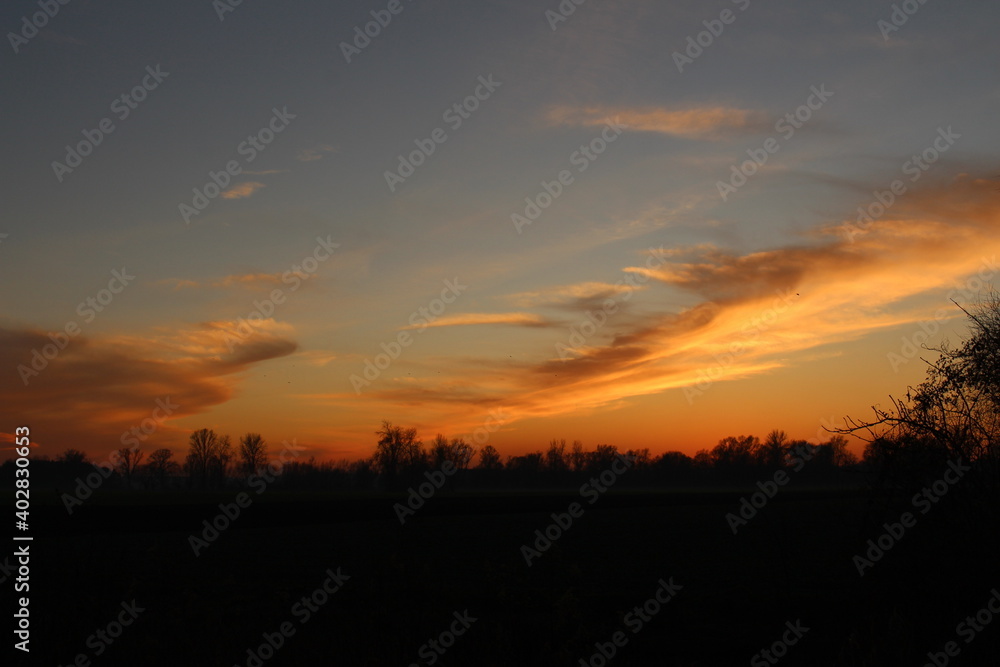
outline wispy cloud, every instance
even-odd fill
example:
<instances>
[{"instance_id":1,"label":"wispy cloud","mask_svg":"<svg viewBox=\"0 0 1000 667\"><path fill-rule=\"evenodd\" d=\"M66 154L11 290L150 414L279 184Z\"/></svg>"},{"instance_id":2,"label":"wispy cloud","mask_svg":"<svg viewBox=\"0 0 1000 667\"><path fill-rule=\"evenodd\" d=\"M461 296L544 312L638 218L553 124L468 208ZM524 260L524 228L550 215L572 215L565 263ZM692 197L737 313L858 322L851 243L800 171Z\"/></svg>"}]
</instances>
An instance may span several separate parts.
<instances>
[{"instance_id":1,"label":"wispy cloud","mask_svg":"<svg viewBox=\"0 0 1000 667\"><path fill-rule=\"evenodd\" d=\"M121 435L150 416L159 399L168 399L176 407L170 415L170 421L206 411L235 397L242 373L260 363L292 354L298 344L282 335L288 326L271 321L255 323L251 331L241 330L239 322L210 322L193 329L132 336L74 338L25 388L16 371L0 375L0 403L12 414L18 414L24 422L45 424L36 434L37 442L44 447L76 447L100 456L122 446ZM0 328L0 366L11 369L31 364L32 351L51 343L46 331ZM143 448L181 445L187 432L168 423L161 425Z\"/></svg>"},{"instance_id":2,"label":"wispy cloud","mask_svg":"<svg viewBox=\"0 0 1000 667\"><path fill-rule=\"evenodd\" d=\"M227 199L236 199L247 198L251 196L260 189L266 187L262 182L250 181L238 184L222 192L222 198Z\"/></svg>"},{"instance_id":3,"label":"wispy cloud","mask_svg":"<svg viewBox=\"0 0 1000 667\"><path fill-rule=\"evenodd\" d=\"M314 147L303 149L298 152L296 156L296 159L303 162L314 161L322 159L329 153L334 153L338 152L337 147L327 144L321 144Z\"/></svg>"},{"instance_id":4,"label":"wispy cloud","mask_svg":"<svg viewBox=\"0 0 1000 667\"><path fill-rule=\"evenodd\" d=\"M450 316L446 316L435 319L428 324L410 325L402 329L407 330L428 327L462 326L473 325L512 325L538 327L549 326L548 322L539 315L528 313L472 313Z\"/></svg>"},{"instance_id":5,"label":"wispy cloud","mask_svg":"<svg viewBox=\"0 0 1000 667\"><path fill-rule=\"evenodd\" d=\"M631 267L626 271L651 277L645 301L675 302L678 289L700 300L678 311L664 308L641 318L615 316L563 362L550 350L541 360L433 359L434 372L417 383L388 382L365 393L373 402L420 406L422 414L462 424L472 406L481 409L502 405L515 419L558 415L614 403L632 397L702 384L711 369L713 382L734 380L803 362L802 353L931 317L940 308L952 308L946 293L980 270L1000 277L1000 199L992 182L962 176L950 184L910 191L867 234L851 240L840 232L841 222L821 226L810 242L739 254L708 245L673 250L672 259L660 268ZM552 290L559 298L598 292L602 283L586 283ZM935 295L929 313L911 306L915 297ZM513 296L540 305L547 302L544 291ZM322 400L340 402L356 397L327 394ZM516 313L516 321L531 322L530 313ZM722 365L736 342L740 351Z\"/></svg>"},{"instance_id":6,"label":"wispy cloud","mask_svg":"<svg viewBox=\"0 0 1000 667\"><path fill-rule=\"evenodd\" d=\"M719 106L676 108L643 107L639 108L596 106L579 108L575 107L557 106L548 110L546 118L549 123L555 125L586 126L601 126L613 120L627 126L627 131L651 132L691 139L717 140L736 133L763 131L769 127L768 116L761 111Z\"/></svg>"},{"instance_id":7,"label":"wispy cloud","mask_svg":"<svg viewBox=\"0 0 1000 667\"><path fill-rule=\"evenodd\" d=\"M570 285L556 286L548 289L512 294L506 298L520 307L532 307L550 305L561 305L578 303L583 300L589 301L610 298L637 288L624 284L614 284L602 282L586 282Z\"/></svg>"}]
</instances>

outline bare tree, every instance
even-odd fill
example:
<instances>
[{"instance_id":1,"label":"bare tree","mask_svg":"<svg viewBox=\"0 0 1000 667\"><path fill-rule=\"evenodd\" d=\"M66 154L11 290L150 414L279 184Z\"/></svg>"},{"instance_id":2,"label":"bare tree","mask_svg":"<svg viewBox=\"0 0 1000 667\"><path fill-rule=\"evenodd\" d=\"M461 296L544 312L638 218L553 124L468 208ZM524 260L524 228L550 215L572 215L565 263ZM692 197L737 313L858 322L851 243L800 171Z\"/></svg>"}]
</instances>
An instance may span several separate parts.
<instances>
[{"instance_id":1,"label":"bare tree","mask_svg":"<svg viewBox=\"0 0 1000 667\"><path fill-rule=\"evenodd\" d=\"M56 460L62 462L74 465L77 465L87 463L87 456L83 451L71 448L69 448L57 457Z\"/></svg>"},{"instance_id":2,"label":"bare tree","mask_svg":"<svg viewBox=\"0 0 1000 667\"><path fill-rule=\"evenodd\" d=\"M769 432L759 450L761 462L764 465L770 467L780 467L784 465L789 449L789 438L785 431L776 429Z\"/></svg>"},{"instance_id":3,"label":"bare tree","mask_svg":"<svg viewBox=\"0 0 1000 667\"><path fill-rule=\"evenodd\" d=\"M937 359L928 362L927 378L916 387L909 387L904 398L890 397L891 405L886 408L873 406L874 420L848 418L846 427L833 430L841 434L854 433L868 442L863 459L880 467L880 485L898 489L902 492L925 483L930 476L938 474L947 461L960 461L975 464L975 469L963 478L962 493L969 496L979 512L996 512L1000 495L1000 325L1000 294L993 290L970 311L960 306L970 319L970 336L957 348L953 349L946 343L939 348L927 348L938 353Z\"/></svg>"},{"instance_id":4,"label":"bare tree","mask_svg":"<svg viewBox=\"0 0 1000 667\"><path fill-rule=\"evenodd\" d=\"M549 442L549 447L545 455L546 467L548 471L555 473L561 473L568 469L566 461L566 443L565 439L558 442L554 439Z\"/></svg>"},{"instance_id":5,"label":"bare tree","mask_svg":"<svg viewBox=\"0 0 1000 667\"><path fill-rule=\"evenodd\" d=\"M372 459L373 464L380 473L391 483L402 470L421 464L423 457L422 443L417 437L416 428L405 429L385 420L380 430L376 432L379 437Z\"/></svg>"},{"instance_id":6,"label":"bare tree","mask_svg":"<svg viewBox=\"0 0 1000 667\"><path fill-rule=\"evenodd\" d=\"M491 445L486 445L479 451L479 463L478 468L485 470L499 470L503 468L502 459L497 449Z\"/></svg>"},{"instance_id":7,"label":"bare tree","mask_svg":"<svg viewBox=\"0 0 1000 667\"><path fill-rule=\"evenodd\" d=\"M173 456L173 452L169 449L165 448L161 448L156 450L150 454L146 467L151 476L156 480L159 487L163 488L165 484L165 479L167 475L173 473L178 467L177 463L171 460Z\"/></svg>"},{"instance_id":8,"label":"bare tree","mask_svg":"<svg viewBox=\"0 0 1000 667\"><path fill-rule=\"evenodd\" d=\"M201 429L192 433L189 439L189 452L186 458L186 467L194 483L204 486L220 484L224 480L227 467L232 457L232 447L228 436L219 436L211 429Z\"/></svg>"},{"instance_id":9,"label":"bare tree","mask_svg":"<svg viewBox=\"0 0 1000 667\"><path fill-rule=\"evenodd\" d=\"M243 473L248 476L259 473L267 463L267 453L266 444L260 433L247 433L241 437L240 441L239 458L239 466Z\"/></svg>"},{"instance_id":10,"label":"bare tree","mask_svg":"<svg viewBox=\"0 0 1000 667\"><path fill-rule=\"evenodd\" d=\"M133 475L139 467L145 454L135 446L130 448L122 448L116 451L112 459L115 470L124 478L126 488L131 488Z\"/></svg>"}]
</instances>

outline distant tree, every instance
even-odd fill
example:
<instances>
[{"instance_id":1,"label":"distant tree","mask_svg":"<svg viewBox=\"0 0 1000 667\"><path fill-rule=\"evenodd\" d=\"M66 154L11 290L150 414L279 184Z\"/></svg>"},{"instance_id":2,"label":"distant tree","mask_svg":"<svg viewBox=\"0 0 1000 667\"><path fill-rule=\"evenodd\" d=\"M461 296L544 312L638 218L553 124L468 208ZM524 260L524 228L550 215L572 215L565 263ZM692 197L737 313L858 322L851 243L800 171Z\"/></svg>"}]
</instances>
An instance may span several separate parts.
<instances>
[{"instance_id":1,"label":"distant tree","mask_svg":"<svg viewBox=\"0 0 1000 667\"><path fill-rule=\"evenodd\" d=\"M700 468L711 468L714 464L714 459L711 452L705 448L697 451L692 461L694 466Z\"/></svg>"},{"instance_id":2,"label":"distant tree","mask_svg":"<svg viewBox=\"0 0 1000 667\"><path fill-rule=\"evenodd\" d=\"M442 434L437 434L431 444L429 452L430 462L433 467L440 467L446 461L451 460L451 447L447 438Z\"/></svg>"},{"instance_id":3,"label":"distant tree","mask_svg":"<svg viewBox=\"0 0 1000 667\"><path fill-rule=\"evenodd\" d=\"M417 438L417 432L415 428L404 428L397 426L386 420L382 422L382 427L376 433L379 437L372 459L372 463L379 473L385 477L390 486L401 471L415 467L422 463L424 458L421 441Z\"/></svg>"},{"instance_id":4,"label":"distant tree","mask_svg":"<svg viewBox=\"0 0 1000 667\"><path fill-rule=\"evenodd\" d=\"M173 453L170 449L164 448L156 450L150 454L146 466L147 470L151 476L157 483L160 488L164 488L166 476L175 472L178 466L172 459Z\"/></svg>"},{"instance_id":5,"label":"distant tree","mask_svg":"<svg viewBox=\"0 0 1000 667\"><path fill-rule=\"evenodd\" d=\"M614 445L599 444L594 451L589 453L587 466L590 472L595 473L599 473L612 467L618 456L618 450Z\"/></svg>"},{"instance_id":6,"label":"distant tree","mask_svg":"<svg viewBox=\"0 0 1000 667\"><path fill-rule=\"evenodd\" d=\"M545 455L545 461L546 469L550 472L558 474L567 470L568 466L566 460L566 442L564 439L558 442L554 439L549 442L549 447Z\"/></svg>"},{"instance_id":7,"label":"distant tree","mask_svg":"<svg viewBox=\"0 0 1000 667\"><path fill-rule=\"evenodd\" d=\"M239 467L242 473L247 476L258 474L267 464L267 453L266 444L260 433L247 433L240 438L239 459Z\"/></svg>"},{"instance_id":8,"label":"distant tree","mask_svg":"<svg viewBox=\"0 0 1000 667\"><path fill-rule=\"evenodd\" d=\"M457 470L466 470L474 454L473 448L460 438L453 439L449 442L445 436L438 434L432 444L429 455L431 465L436 468L440 468L446 461L450 461Z\"/></svg>"},{"instance_id":9,"label":"distant tree","mask_svg":"<svg viewBox=\"0 0 1000 667\"><path fill-rule=\"evenodd\" d=\"M136 447L118 449L112 459L115 470L122 476L126 488L131 489L134 473L138 470L145 453Z\"/></svg>"},{"instance_id":10,"label":"distant tree","mask_svg":"<svg viewBox=\"0 0 1000 667\"><path fill-rule=\"evenodd\" d=\"M460 471L468 468L475 453L474 449L471 445L467 443L462 438L452 439L451 446L452 461Z\"/></svg>"},{"instance_id":11,"label":"distant tree","mask_svg":"<svg viewBox=\"0 0 1000 667\"><path fill-rule=\"evenodd\" d=\"M727 467L734 468L748 468L756 464L759 459L759 455L761 444L755 436L744 436L734 437L730 436L722 439L711 453L714 465L721 468Z\"/></svg>"},{"instance_id":12,"label":"distant tree","mask_svg":"<svg viewBox=\"0 0 1000 667\"><path fill-rule=\"evenodd\" d=\"M854 465L858 462L857 457L847 449L848 443L847 438L842 435L834 435L826 444L831 449L831 454L832 464L837 467L846 467Z\"/></svg>"},{"instance_id":13,"label":"distant tree","mask_svg":"<svg viewBox=\"0 0 1000 667\"><path fill-rule=\"evenodd\" d=\"M189 439L189 451L186 458L185 465L193 483L204 487L218 485L224 480L227 467L232 457L232 447L228 436L219 436L211 429L204 428L192 433Z\"/></svg>"},{"instance_id":14,"label":"distant tree","mask_svg":"<svg viewBox=\"0 0 1000 667\"><path fill-rule=\"evenodd\" d=\"M503 468L501 457L497 449L492 445L486 445L479 451L479 463L478 468L485 470L498 470Z\"/></svg>"},{"instance_id":15,"label":"distant tree","mask_svg":"<svg viewBox=\"0 0 1000 667\"><path fill-rule=\"evenodd\" d=\"M641 449L630 449L626 451L625 455L631 459L633 468L640 470L650 467L652 460L651 454L649 448L643 448Z\"/></svg>"},{"instance_id":16,"label":"distant tree","mask_svg":"<svg viewBox=\"0 0 1000 667\"><path fill-rule=\"evenodd\" d=\"M57 461L73 465L80 465L88 462L88 458L84 452L80 450L69 448L56 458Z\"/></svg>"},{"instance_id":17,"label":"distant tree","mask_svg":"<svg viewBox=\"0 0 1000 667\"><path fill-rule=\"evenodd\" d=\"M776 429L769 432L759 450L760 463L765 466L774 468L783 466L789 451L789 438L785 431Z\"/></svg>"},{"instance_id":18,"label":"distant tree","mask_svg":"<svg viewBox=\"0 0 1000 667\"><path fill-rule=\"evenodd\" d=\"M867 433L869 444L881 439L904 437L913 442L928 438L952 457L969 461L992 460L994 468L999 465L1000 439L1000 352L1000 293L992 290L971 312L963 308L970 321L970 336L958 348L952 349L947 342L939 348L928 348L940 354L936 361L928 363L927 379L915 388L909 388L904 399L892 398L890 408L872 407L876 418L872 421L849 419L847 428L835 430L840 433Z\"/></svg>"},{"instance_id":19,"label":"distant tree","mask_svg":"<svg viewBox=\"0 0 1000 667\"><path fill-rule=\"evenodd\" d=\"M572 452L568 455L569 467L575 472L581 472L585 469L587 461L587 454L584 449L582 442L578 440L575 440L572 445Z\"/></svg>"},{"instance_id":20,"label":"distant tree","mask_svg":"<svg viewBox=\"0 0 1000 667\"><path fill-rule=\"evenodd\" d=\"M890 397L891 403L887 408L873 406L874 420L849 419L846 428L834 429L836 433L857 435L867 442L864 454L865 464L877 466L878 477L877 486L898 491L903 498L939 475L948 462L961 461L974 468L963 476L962 485L948 497L965 498L967 510L961 519L987 525L986 515L1000 525L1000 294L993 289L970 310L960 307L969 319L969 336L955 349L946 341L940 348L927 348L939 356L929 362L925 380L917 386L908 388L904 398Z\"/></svg>"}]
</instances>

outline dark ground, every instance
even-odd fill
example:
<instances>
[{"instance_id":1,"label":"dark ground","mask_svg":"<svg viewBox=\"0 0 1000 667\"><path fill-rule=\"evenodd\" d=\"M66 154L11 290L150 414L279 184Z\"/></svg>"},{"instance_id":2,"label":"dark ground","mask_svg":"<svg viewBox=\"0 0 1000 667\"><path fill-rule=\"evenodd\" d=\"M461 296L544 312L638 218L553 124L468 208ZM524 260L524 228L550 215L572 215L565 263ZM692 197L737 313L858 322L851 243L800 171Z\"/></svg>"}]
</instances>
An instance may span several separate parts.
<instances>
[{"instance_id":1,"label":"dark ground","mask_svg":"<svg viewBox=\"0 0 1000 667\"><path fill-rule=\"evenodd\" d=\"M861 578L851 558L882 532L883 514L868 514L869 496L856 491L785 488L734 536L724 517L738 508L739 491L612 491L589 506L555 544L528 567L519 549L580 495L563 492L438 494L402 526L392 509L395 496L266 492L196 558L187 540L236 492L205 495L104 492L69 516L54 496L32 498L33 534L31 572L32 651L28 662L8 647L6 664L69 665L82 652L96 665L247 665L248 651L288 620L297 630L264 665L423 665L420 647L446 630L457 612L468 611L476 620L435 665L579 665L621 629L628 639L608 665L769 665L752 656L781 638L787 620L810 629L779 663L783 665L922 665L948 641L956 641L962 653L947 664L996 666L1000 616L969 644L956 634L956 624L983 607L1000 581L996 544L958 520L944 505L925 516ZM662 577L684 587L636 634L622 622L628 611L652 597ZM305 624L292 610L296 601L322 585L329 567L351 577ZM146 610L98 657L88 637L115 619L123 602L133 601Z\"/></svg>"}]
</instances>

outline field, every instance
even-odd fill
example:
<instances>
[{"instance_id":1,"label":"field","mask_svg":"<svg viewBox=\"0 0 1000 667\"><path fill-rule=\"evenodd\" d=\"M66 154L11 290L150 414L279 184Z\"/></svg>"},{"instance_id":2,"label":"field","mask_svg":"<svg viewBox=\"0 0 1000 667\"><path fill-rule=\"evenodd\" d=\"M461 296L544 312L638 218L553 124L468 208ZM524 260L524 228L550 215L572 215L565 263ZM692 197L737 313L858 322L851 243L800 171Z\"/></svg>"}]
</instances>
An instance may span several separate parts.
<instances>
[{"instance_id":1,"label":"field","mask_svg":"<svg viewBox=\"0 0 1000 667\"><path fill-rule=\"evenodd\" d=\"M392 508L399 496L264 493L196 556L189 542L235 493L199 495L103 493L69 516L54 496L35 501L36 538L32 545L32 664L71 664L81 652L96 664L193 665L601 665L600 643L616 665L748 665L757 653L783 638L788 622L808 629L781 660L784 665L916 665L954 637L955 624L985 603L991 586L977 582L996 565L983 563L974 546L946 538L957 526L930 513L861 578L852 560L880 530L879 517L865 519L869 496L854 491L783 489L734 535L724 517L738 510L741 491L611 491L591 505L574 492L458 493L436 495L402 526ZM574 501L584 506L582 514L527 566L521 550ZM142 610L110 645L90 636L115 620L132 599ZM962 650L961 664L984 664L998 630L990 628ZM625 616L654 597L661 580L681 586L654 614ZM342 587L312 610L298 603L340 570ZM452 644L440 652L428 647L467 610L469 618ZM268 659L258 662L251 655L284 624L288 635Z\"/></svg>"}]
</instances>

